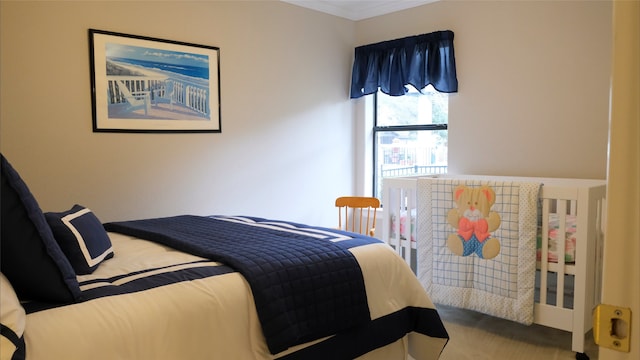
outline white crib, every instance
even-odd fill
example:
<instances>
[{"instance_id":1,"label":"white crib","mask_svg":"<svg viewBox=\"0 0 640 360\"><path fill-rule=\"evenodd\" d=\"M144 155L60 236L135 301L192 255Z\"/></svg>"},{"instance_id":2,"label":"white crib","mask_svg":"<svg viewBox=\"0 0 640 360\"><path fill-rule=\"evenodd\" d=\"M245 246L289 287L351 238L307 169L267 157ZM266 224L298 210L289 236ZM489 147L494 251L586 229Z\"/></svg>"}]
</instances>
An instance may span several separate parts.
<instances>
[{"instance_id":1,"label":"white crib","mask_svg":"<svg viewBox=\"0 0 640 360\"><path fill-rule=\"evenodd\" d=\"M542 207L540 234L549 234L550 226L549 221L551 213L558 224L557 234L567 234L567 219L575 226L575 262L567 262L565 258L565 246L559 246L553 260L549 262L549 236L539 236L539 260L537 264L536 284L537 288L534 309L534 323L572 332L572 350L584 358L585 335L592 327L592 309L600 302L604 213L606 186L606 180L539 178L454 175L435 175L440 178L445 178L505 181L534 181L542 183L540 194ZM419 204L421 200L418 196L418 182L421 177L384 178L382 195L383 215L382 239L393 247L411 266L417 272L418 263L416 247L421 243L417 232ZM562 245L565 237L555 238Z\"/></svg>"}]
</instances>

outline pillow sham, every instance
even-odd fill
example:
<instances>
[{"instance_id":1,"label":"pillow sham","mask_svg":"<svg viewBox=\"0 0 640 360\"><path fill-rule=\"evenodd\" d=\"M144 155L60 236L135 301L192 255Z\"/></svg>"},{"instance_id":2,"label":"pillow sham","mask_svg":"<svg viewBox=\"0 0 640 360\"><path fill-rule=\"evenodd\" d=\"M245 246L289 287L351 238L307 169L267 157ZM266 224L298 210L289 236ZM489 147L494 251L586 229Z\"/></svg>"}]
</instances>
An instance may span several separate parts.
<instances>
[{"instance_id":1,"label":"pillow sham","mask_svg":"<svg viewBox=\"0 0 640 360\"><path fill-rule=\"evenodd\" d=\"M24 338L24 333L26 322L26 314L24 309L21 305L10 283L4 275L0 273L0 359L10 359L12 360L25 359L25 354L26 348Z\"/></svg>"},{"instance_id":2,"label":"pillow sham","mask_svg":"<svg viewBox=\"0 0 640 360\"><path fill-rule=\"evenodd\" d=\"M74 270L55 240L52 232L37 202L24 182L2 154L0 154L0 174L1 212L0 271L5 275L12 285L19 299L58 303L70 303L80 298L80 290Z\"/></svg>"},{"instance_id":3,"label":"pillow sham","mask_svg":"<svg viewBox=\"0 0 640 360\"><path fill-rule=\"evenodd\" d=\"M76 204L69 210L57 213L51 212L45 213L45 217L53 232L55 238L63 252L78 275L90 274L98 267L101 262L114 256L111 241L101 222L90 209Z\"/></svg>"}]
</instances>

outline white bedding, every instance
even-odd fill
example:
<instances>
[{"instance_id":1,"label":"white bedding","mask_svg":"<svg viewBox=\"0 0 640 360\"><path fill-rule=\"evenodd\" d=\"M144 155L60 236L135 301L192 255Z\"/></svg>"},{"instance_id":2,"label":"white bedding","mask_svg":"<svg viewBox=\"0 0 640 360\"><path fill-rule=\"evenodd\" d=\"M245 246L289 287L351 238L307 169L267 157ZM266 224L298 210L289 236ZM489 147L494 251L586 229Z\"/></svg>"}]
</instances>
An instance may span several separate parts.
<instances>
[{"instance_id":1,"label":"white bedding","mask_svg":"<svg viewBox=\"0 0 640 360\"><path fill-rule=\"evenodd\" d=\"M300 345L274 356L269 351L264 340L248 283L238 272L167 285L135 293L106 297L28 314L25 332L27 360L48 359L82 360L144 359L276 359L313 343ZM371 318L375 319L409 306L434 308L433 304L405 262L384 243L351 248L363 271ZM201 259L145 240L132 241L130 237L109 232L115 256L101 264L93 274L78 276L80 281L126 274L151 266L158 267ZM413 333L392 344L366 354L362 359L405 359L409 352L416 360L437 358L448 340Z\"/></svg>"}]
</instances>

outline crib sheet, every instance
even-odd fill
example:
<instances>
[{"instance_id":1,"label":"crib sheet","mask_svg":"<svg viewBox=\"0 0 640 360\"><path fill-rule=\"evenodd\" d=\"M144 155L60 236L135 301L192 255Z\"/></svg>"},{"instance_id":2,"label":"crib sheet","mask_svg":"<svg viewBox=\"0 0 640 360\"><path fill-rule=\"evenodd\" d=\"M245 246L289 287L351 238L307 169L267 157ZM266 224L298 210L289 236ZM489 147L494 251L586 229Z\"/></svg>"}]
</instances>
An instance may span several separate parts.
<instances>
[{"instance_id":1,"label":"crib sheet","mask_svg":"<svg viewBox=\"0 0 640 360\"><path fill-rule=\"evenodd\" d=\"M565 250L564 253L564 263L575 263L576 243L576 215L566 215L565 234L564 239L558 234L560 230L559 217L556 213L549 214L548 247L548 261L556 263L558 262L559 250L560 242L564 241ZM537 260L540 261L542 256L542 228L539 224L537 239Z\"/></svg>"},{"instance_id":2,"label":"crib sheet","mask_svg":"<svg viewBox=\"0 0 640 360\"><path fill-rule=\"evenodd\" d=\"M416 241L416 209L412 209L409 211L410 215L409 217L410 235L410 239L413 243ZM405 235L405 231L407 224L407 211L405 210L400 212L400 221L399 225L400 239L403 240L407 240ZM390 219L389 238L395 238L396 222L398 217L395 213L391 213Z\"/></svg>"}]
</instances>

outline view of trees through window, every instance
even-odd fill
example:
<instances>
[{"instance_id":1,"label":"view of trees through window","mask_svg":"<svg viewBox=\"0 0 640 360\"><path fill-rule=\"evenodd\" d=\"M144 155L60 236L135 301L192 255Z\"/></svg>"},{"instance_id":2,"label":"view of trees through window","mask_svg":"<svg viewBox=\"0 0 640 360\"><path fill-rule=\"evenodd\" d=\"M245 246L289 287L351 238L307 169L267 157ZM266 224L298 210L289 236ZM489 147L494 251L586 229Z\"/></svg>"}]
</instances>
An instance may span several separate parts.
<instances>
[{"instance_id":1,"label":"view of trees through window","mask_svg":"<svg viewBox=\"0 0 640 360\"><path fill-rule=\"evenodd\" d=\"M420 92L409 86L410 92L403 96L389 96L379 91L376 95L376 112L373 132L374 138L374 196L381 197L382 183L382 178L418 175L446 173L447 167L448 132L447 128L448 118L448 94L436 92L430 85Z\"/></svg>"}]
</instances>

